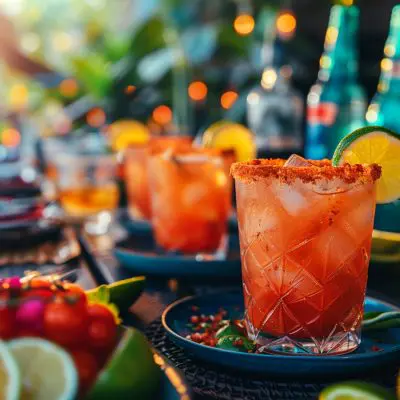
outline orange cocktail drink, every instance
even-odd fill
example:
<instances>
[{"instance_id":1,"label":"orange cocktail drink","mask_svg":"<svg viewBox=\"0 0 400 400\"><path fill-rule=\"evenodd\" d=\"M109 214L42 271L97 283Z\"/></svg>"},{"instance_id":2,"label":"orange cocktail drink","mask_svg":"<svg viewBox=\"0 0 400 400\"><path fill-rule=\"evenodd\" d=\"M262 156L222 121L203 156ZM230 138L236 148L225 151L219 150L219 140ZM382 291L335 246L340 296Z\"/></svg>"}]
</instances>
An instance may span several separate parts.
<instances>
[{"instance_id":1,"label":"orange cocktail drink","mask_svg":"<svg viewBox=\"0 0 400 400\"><path fill-rule=\"evenodd\" d=\"M242 264L242 274L246 313L245 317L247 329L250 338L265 346L265 351L277 351L295 354L338 354L354 350L360 344L360 329L362 321L375 208L375 181L380 177L380 167L374 164L369 166L347 164L339 167L333 167L329 161L309 161L307 166L284 166L284 160L255 160L247 163L237 163L233 165L232 172L236 182L237 207Z\"/></svg>"},{"instance_id":2,"label":"orange cocktail drink","mask_svg":"<svg viewBox=\"0 0 400 400\"><path fill-rule=\"evenodd\" d=\"M231 193L228 177L221 157L211 152L192 148L170 149L165 152L153 154L150 158L149 166L152 203L152 221L156 241L158 245L167 251L176 251L188 254L201 254L219 257L224 255L227 226L227 219L230 211L231 199Z\"/></svg>"},{"instance_id":3,"label":"orange cocktail drink","mask_svg":"<svg viewBox=\"0 0 400 400\"><path fill-rule=\"evenodd\" d=\"M148 177L148 158L151 151L161 151L169 147L184 146L191 146L192 138L188 136L166 136L164 137L152 137L147 144L132 146L126 149L125 154L125 179L127 191L128 205L129 212L132 218L142 220L151 220L151 206Z\"/></svg>"}]
</instances>

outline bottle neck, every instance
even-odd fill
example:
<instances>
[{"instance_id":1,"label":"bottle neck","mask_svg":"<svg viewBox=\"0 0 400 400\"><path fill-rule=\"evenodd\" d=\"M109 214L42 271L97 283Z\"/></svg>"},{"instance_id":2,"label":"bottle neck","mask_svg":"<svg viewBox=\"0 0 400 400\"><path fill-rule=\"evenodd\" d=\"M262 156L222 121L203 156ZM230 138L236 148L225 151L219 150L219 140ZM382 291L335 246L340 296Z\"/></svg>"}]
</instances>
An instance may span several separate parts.
<instances>
[{"instance_id":1,"label":"bottle neck","mask_svg":"<svg viewBox=\"0 0 400 400\"><path fill-rule=\"evenodd\" d=\"M359 20L359 11L357 7L352 7L334 6L332 9L328 28L326 33L324 54L321 58L321 67L319 77L322 81L331 80L352 80L356 81L358 76L358 64L357 39Z\"/></svg>"}]
</instances>

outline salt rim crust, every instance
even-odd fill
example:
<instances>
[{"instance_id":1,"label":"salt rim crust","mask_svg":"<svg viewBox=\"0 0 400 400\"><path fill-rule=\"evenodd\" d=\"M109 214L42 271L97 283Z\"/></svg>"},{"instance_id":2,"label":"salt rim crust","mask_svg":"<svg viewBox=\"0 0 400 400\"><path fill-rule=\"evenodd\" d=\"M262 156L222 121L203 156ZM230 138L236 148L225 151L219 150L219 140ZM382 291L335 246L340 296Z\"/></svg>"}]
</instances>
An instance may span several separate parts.
<instances>
[{"instance_id":1,"label":"salt rim crust","mask_svg":"<svg viewBox=\"0 0 400 400\"><path fill-rule=\"evenodd\" d=\"M305 183L314 183L320 180L326 180L339 179L348 184L357 182L370 183L374 182L380 178L381 174L381 167L376 164L365 165L357 164L353 165L346 163L340 166L332 166L331 161L326 159L321 161L307 160L313 165L302 167L283 167L286 160L280 159L258 159L247 162L240 162L234 163L231 167L231 174L235 179L246 182L251 182L259 180L271 178L278 179L283 182L288 183L292 182L298 178Z\"/></svg>"}]
</instances>

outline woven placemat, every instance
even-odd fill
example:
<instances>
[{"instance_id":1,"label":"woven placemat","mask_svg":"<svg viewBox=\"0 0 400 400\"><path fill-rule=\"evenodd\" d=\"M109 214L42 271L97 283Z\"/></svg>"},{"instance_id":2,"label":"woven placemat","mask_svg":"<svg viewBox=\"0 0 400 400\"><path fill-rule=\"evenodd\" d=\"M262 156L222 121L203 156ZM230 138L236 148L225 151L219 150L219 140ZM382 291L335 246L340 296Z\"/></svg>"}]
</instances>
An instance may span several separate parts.
<instances>
[{"instance_id":1,"label":"woven placemat","mask_svg":"<svg viewBox=\"0 0 400 400\"><path fill-rule=\"evenodd\" d=\"M298 381L294 379L282 380L282 378L276 378L244 373L240 371L229 370L217 365L208 364L194 358L169 340L160 320L156 320L148 326L145 333L155 348L164 354L176 368L182 371L195 394L204 398L230 400L260 400L317 399L320 391L329 384L329 377L321 381L313 382L312 377L306 381ZM395 372L392 366L387 370L382 370L370 377L364 376L357 378L378 383L388 387L395 387ZM343 377L344 380L355 377Z\"/></svg>"}]
</instances>

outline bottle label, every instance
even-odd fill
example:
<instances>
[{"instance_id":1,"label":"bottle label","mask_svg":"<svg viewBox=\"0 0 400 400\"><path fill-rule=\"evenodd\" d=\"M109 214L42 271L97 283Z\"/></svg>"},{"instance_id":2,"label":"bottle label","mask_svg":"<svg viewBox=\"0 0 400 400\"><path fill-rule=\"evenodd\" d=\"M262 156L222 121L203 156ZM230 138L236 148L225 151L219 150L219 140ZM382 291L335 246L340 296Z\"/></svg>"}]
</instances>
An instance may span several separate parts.
<instances>
[{"instance_id":1,"label":"bottle label","mask_svg":"<svg viewBox=\"0 0 400 400\"><path fill-rule=\"evenodd\" d=\"M316 105L309 105L307 112L307 118L309 124L319 124L327 126L331 126L335 123L338 113L338 108L337 104L325 102L326 103L320 103Z\"/></svg>"}]
</instances>

